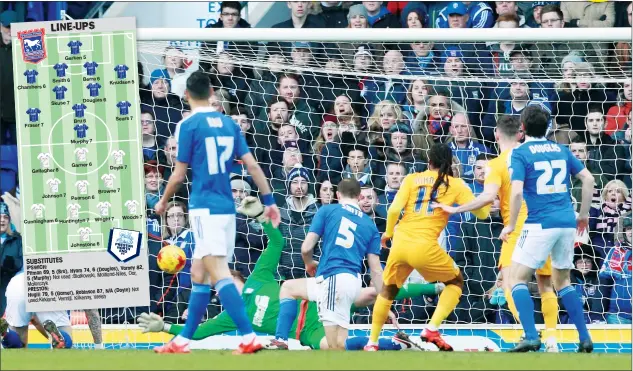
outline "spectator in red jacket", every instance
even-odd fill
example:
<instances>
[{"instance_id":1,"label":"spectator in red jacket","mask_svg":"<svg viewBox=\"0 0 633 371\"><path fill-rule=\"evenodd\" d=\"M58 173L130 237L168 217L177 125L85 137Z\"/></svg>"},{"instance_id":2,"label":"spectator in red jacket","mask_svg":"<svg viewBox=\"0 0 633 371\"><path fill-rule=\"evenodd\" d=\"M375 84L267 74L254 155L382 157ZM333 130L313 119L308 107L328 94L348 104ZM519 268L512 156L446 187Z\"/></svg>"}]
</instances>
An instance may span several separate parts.
<instances>
[{"instance_id":1,"label":"spectator in red jacket","mask_svg":"<svg viewBox=\"0 0 633 371\"><path fill-rule=\"evenodd\" d=\"M622 130L627 122L628 116L632 109L632 98L633 94L631 81L628 80L622 84L622 90L618 97L617 105L611 107L608 111L606 117L606 124L604 130L606 134L611 135L618 131Z\"/></svg>"}]
</instances>

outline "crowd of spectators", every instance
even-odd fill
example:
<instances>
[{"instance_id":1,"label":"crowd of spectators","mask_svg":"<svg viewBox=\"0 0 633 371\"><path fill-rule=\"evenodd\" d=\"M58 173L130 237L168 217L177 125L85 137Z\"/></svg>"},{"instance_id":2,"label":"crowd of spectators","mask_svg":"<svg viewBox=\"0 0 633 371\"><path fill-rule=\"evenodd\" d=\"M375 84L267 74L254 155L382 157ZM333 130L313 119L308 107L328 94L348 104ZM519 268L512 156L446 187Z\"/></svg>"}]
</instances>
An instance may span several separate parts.
<instances>
[{"instance_id":1,"label":"crowd of spectators","mask_svg":"<svg viewBox=\"0 0 633 371\"><path fill-rule=\"evenodd\" d=\"M341 179L355 178L363 185L359 205L383 232L387 209L407 174L427 169L426 151L435 143L450 143L454 156L453 176L462 178L476 195L482 192L487 162L496 155L495 126L499 119L517 119L524 107L537 104L552 115L548 138L566 146L593 172L596 181L588 235L578 235L572 278L586 306L588 323L631 323L631 145L632 99L630 42L588 43L574 42L400 43L232 42L201 44L199 68L209 74L214 92L209 104L234 119L269 179L282 216L281 230L286 242L278 270L279 280L306 276L299 248L319 207L336 201L336 186ZM183 93L188 70L184 51L172 45L163 52L162 66L139 65L141 111L150 261L151 309L173 322L184 322L190 286L189 264L174 277L158 270L155 257L164 244L179 245L190 259L195 244L188 228L187 205L191 173L161 218L151 210L161 196L173 168L178 144L174 137L178 123L191 114ZM281 28L368 28L530 28L631 27L631 3L595 2L356 2L297 2L288 2L289 19L272 27ZM462 269L465 280L463 299L448 320L459 323L512 323L497 270L501 241L497 238L503 226L496 200L488 220L477 220L470 212L452 216L439 241ZM17 176L17 167L5 159L5 153L14 157L14 106L6 96L12 89L6 17L3 12L0 51L0 117L2 121L2 173ZM260 224L238 213L233 269L248 278L267 242ZM433 296L398 301L395 306L401 322L424 323L430 318L437 300ZM4 258L20 235L7 232L4 209L0 208L0 227L3 234L0 261L3 277L21 264L21 257ZM236 204L258 191L238 160L231 170L231 186ZM249 28L239 2L222 2L220 20L209 28ZM135 308L103 310L108 324L134 320ZM579 202L580 185L572 179L571 196ZM209 317L219 311L216 296L209 305ZM2 188L15 196L16 184L4 184ZM368 315L355 315L354 322L366 323ZM568 321L561 303L560 323ZM410 281L425 280L414 273ZM386 260L389 252L386 248L381 259Z\"/></svg>"}]
</instances>

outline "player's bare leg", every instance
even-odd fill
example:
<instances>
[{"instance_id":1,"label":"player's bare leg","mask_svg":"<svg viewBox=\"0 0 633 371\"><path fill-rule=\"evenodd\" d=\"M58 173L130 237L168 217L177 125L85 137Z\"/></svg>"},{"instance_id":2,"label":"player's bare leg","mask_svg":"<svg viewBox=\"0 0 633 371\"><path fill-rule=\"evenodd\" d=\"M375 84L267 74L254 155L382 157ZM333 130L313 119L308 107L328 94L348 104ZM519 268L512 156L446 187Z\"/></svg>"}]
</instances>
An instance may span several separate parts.
<instances>
[{"instance_id":1,"label":"player's bare leg","mask_svg":"<svg viewBox=\"0 0 633 371\"><path fill-rule=\"evenodd\" d=\"M364 348L365 351L378 351L378 339L383 326L388 317L392 303L396 296L399 290L398 286L396 284L388 285L383 285L382 289L376 300L373 308L372 325L369 341Z\"/></svg>"},{"instance_id":2,"label":"player's bare leg","mask_svg":"<svg viewBox=\"0 0 633 371\"><path fill-rule=\"evenodd\" d=\"M345 343L347 339L348 331L347 329L337 325L330 323L324 323L324 327L325 335L328 345L327 349L332 350L345 350Z\"/></svg>"},{"instance_id":3,"label":"player's bare leg","mask_svg":"<svg viewBox=\"0 0 633 371\"><path fill-rule=\"evenodd\" d=\"M103 341L102 336L102 328L101 317L99 313L98 309L90 309L88 310L84 310L87 320L88 325L92 335L95 349L104 349Z\"/></svg>"},{"instance_id":4,"label":"player's bare leg","mask_svg":"<svg viewBox=\"0 0 633 371\"><path fill-rule=\"evenodd\" d=\"M192 263L191 272L191 278L193 285L192 295L203 295L202 301L209 300L206 294L210 295L210 286L211 280L201 259L194 259ZM190 324L191 328L187 334L184 330L165 345L154 348L155 353L166 353L185 354L190 353L189 342L199 323ZM191 321L195 322L195 318L188 316L187 321ZM200 288L200 292L193 293L193 290L197 290L197 288ZM202 319L202 313L197 321L198 322ZM190 298L190 307L194 298ZM209 290L205 290L207 286ZM204 306L206 310L206 302Z\"/></svg>"},{"instance_id":5,"label":"player's bare leg","mask_svg":"<svg viewBox=\"0 0 633 371\"><path fill-rule=\"evenodd\" d=\"M535 270L522 264L513 261L511 273L512 295L518 310L520 321L524 330L525 337L513 348L508 352L521 352L538 351L541 346L541 340L538 334L535 326L534 311L534 303L530 295L527 285Z\"/></svg>"},{"instance_id":6,"label":"player's bare leg","mask_svg":"<svg viewBox=\"0 0 633 371\"><path fill-rule=\"evenodd\" d=\"M227 312L236 325L242 336L242 342L234 352L234 354L248 354L257 352L263 348L256 336L253 330L252 325L247 316L243 301L241 297L241 293L237 291L225 256L219 256L207 255L202 260L214 286Z\"/></svg>"},{"instance_id":7,"label":"player's bare leg","mask_svg":"<svg viewBox=\"0 0 633 371\"><path fill-rule=\"evenodd\" d=\"M508 305L508 308L512 314L516 322L518 323L520 322L518 312L516 306L512 297L512 291L511 270L511 266L505 266L501 268L502 285L504 290L504 294Z\"/></svg>"},{"instance_id":8,"label":"player's bare leg","mask_svg":"<svg viewBox=\"0 0 633 371\"><path fill-rule=\"evenodd\" d=\"M298 305L297 300L308 300L308 279L303 278L301 279L294 279L286 281L281 285L279 298L280 302L280 308L275 337L267 347L267 349L276 350L288 350L288 338L291 326L296 318ZM326 334L327 336L327 327Z\"/></svg>"},{"instance_id":9,"label":"player's bare leg","mask_svg":"<svg viewBox=\"0 0 633 371\"><path fill-rule=\"evenodd\" d=\"M583 308L582 303L575 290L571 285L569 269L558 269L554 268L553 271L552 280L555 288L561 298L570 318L577 328L579 335L579 344L578 353L591 353L593 350L593 344L585 323Z\"/></svg>"},{"instance_id":10,"label":"player's bare leg","mask_svg":"<svg viewBox=\"0 0 633 371\"><path fill-rule=\"evenodd\" d=\"M536 278L541 299L541 307L544 319L545 329L543 335L543 339L545 339L545 351L555 353L559 351L556 338L556 329L558 317L558 299L554 291L552 283L551 276L537 274Z\"/></svg>"},{"instance_id":11,"label":"player's bare leg","mask_svg":"<svg viewBox=\"0 0 633 371\"><path fill-rule=\"evenodd\" d=\"M457 276L453 279L444 283L446 286L439 298L438 304L429 323L422 333L421 338L423 341L431 343L437 346L440 351L453 351L452 346L445 342L439 333L438 329L442 322L447 318L449 314L453 312L458 303L462 293L463 283L463 277L460 271Z\"/></svg>"}]
</instances>

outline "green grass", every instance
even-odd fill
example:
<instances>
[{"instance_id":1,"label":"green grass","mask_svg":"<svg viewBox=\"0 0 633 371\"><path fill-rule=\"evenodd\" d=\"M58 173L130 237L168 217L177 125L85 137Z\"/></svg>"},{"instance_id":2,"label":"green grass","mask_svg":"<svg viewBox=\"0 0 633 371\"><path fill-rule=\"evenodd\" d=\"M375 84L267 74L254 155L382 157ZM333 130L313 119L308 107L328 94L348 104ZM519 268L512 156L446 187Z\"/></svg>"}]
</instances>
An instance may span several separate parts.
<instances>
[{"instance_id":1,"label":"green grass","mask_svg":"<svg viewBox=\"0 0 633 371\"><path fill-rule=\"evenodd\" d=\"M479 353L457 352L451 353L429 352L384 352L370 353L360 352L294 351L290 352L276 351L264 351L254 355L235 356L226 351L195 351L188 355L158 355L150 351L136 350L12 350L2 349L0 357L0 370L26 369L103 370L146 370L151 369L174 370L193 369L218 370L225 369L292 370L327 369L350 370L413 370L417 369L474 370L631 370L631 354L585 354L563 353L556 354L540 353L517 354L501 353Z\"/></svg>"}]
</instances>

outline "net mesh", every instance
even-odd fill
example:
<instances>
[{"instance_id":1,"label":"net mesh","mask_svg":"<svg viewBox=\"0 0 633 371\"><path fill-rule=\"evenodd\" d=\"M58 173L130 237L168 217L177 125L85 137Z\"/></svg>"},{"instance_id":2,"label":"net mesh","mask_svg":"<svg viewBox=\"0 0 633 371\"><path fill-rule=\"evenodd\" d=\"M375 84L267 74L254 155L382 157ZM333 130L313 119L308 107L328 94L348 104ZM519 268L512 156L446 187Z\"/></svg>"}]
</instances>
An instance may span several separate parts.
<instances>
[{"instance_id":1,"label":"net mesh","mask_svg":"<svg viewBox=\"0 0 633 371\"><path fill-rule=\"evenodd\" d=\"M214 90L211 105L234 118L242 129L252 151L268 177L278 206L282 211L282 232L287 242L277 270L279 280L306 277L299 249L318 206L333 202L335 186L342 178L354 177L362 182L361 209L373 217L380 231L384 231L388 206L406 173L426 169L426 152L433 143L448 142L454 149L454 168L476 193L481 192L488 153L498 153L494 137L495 122L505 115L517 115L528 105L538 104L553 113L548 138L568 146L584 162L596 179L589 234L578 236L573 280L583 299L588 323L603 323L630 318L631 263L614 258L626 240L623 233L617 234L620 217L631 211L631 164L630 160L631 122L631 46L627 43L570 42L566 43L461 43L297 42L263 43L255 42L138 42L146 174L158 169L161 182L146 181L152 305L149 309L164 316L167 322L184 323L191 281L187 268L175 277L158 270L155 255L165 243L181 246L190 254L194 241L187 228L173 228L173 221L156 217L151 210L170 175L177 145L172 137L179 121L190 113L184 95L186 77L199 68L208 73ZM497 210L488 220L478 220L469 213L453 216L439 241L461 269L465 280L462 300L446 322L456 324L488 324L515 323L499 288L503 279L497 272L501 242L497 237L504 226ZM248 278L267 242L259 223L238 214L236 246L232 266ZM436 295L396 301L399 323L427 324L437 302ZM236 200L258 192L242 165L236 161L231 182ZM136 316L147 308L102 309L104 324L134 324ZM175 196L173 205L185 214L191 176ZM287 183L288 172L300 165L306 170L306 186ZM534 280L529 288L536 299L537 323L543 323L538 290ZM371 323L369 307L352 317L356 324ZM215 296L208 308L208 319L220 312L221 308ZM574 200L580 201L580 183L574 182L571 192ZM562 306L558 323L571 323ZM425 282L423 276L413 273L408 282Z\"/></svg>"}]
</instances>

